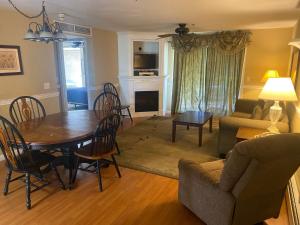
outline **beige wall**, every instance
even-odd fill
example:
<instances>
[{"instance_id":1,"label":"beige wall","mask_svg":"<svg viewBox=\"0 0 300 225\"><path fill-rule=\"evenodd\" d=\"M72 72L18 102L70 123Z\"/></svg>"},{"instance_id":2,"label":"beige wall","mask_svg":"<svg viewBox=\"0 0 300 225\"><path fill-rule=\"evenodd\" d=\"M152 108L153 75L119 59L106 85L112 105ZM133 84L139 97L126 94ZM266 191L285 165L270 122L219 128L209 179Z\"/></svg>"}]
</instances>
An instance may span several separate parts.
<instances>
[{"instance_id":1,"label":"beige wall","mask_svg":"<svg viewBox=\"0 0 300 225\"><path fill-rule=\"evenodd\" d=\"M264 84L260 81L265 71L269 69L275 69L279 71L280 76L287 76L288 74L290 51L290 46L287 45L291 41L293 32L293 28L278 28L276 29L266 29L252 30L252 40L250 44L247 49L245 61L244 74L244 82L245 88L241 91L243 91L242 96L244 98L252 98L256 99L261 90L261 88Z\"/></svg>"},{"instance_id":2,"label":"beige wall","mask_svg":"<svg viewBox=\"0 0 300 225\"><path fill-rule=\"evenodd\" d=\"M21 95L35 95L46 94L46 98L40 99L45 106L47 114L59 112L59 98L56 96L47 98L47 93L52 95L57 92L56 67L54 57L54 49L53 44L36 43L23 40L23 37L28 27L29 20L18 14L13 11L7 11L0 8L0 45L19 45L21 49L22 58L24 70L24 75L18 76L0 76L0 115L8 116L8 105L4 105L3 100L12 99ZM89 65L90 63L88 72L90 77L91 96L98 95L104 82L110 82L117 83L118 65L117 58L117 34L114 32L106 31L99 29L93 29L93 37L88 40L90 53L88 57ZM50 89L44 90L44 83L50 83Z\"/></svg>"},{"instance_id":3,"label":"beige wall","mask_svg":"<svg viewBox=\"0 0 300 225\"><path fill-rule=\"evenodd\" d=\"M22 62L23 60L24 75L14 76L0 76L0 100L11 99L21 95L34 95L46 93L52 93L57 91L56 86L55 66L53 48L52 44L47 44L35 43L28 41L24 41L23 38L24 33L27 29L29 20L11 11L6 11L0 10L0 45L19 45L21 48ZM42 100L42 102L47 101L45 105L47 112L57 112L59 109L57 97L53 97L46 100ZM0 105L0 114L6 116L8 115L8 111L7 106ZM43 84L46 83L50 83L50 89L44 91Z\"/></svg>"},{"instance_id":4,"label":"beige wall","mask_svg":"<svg viewBox=\"0 0 300 225\"><path fill-rule=\"evenodd\" d=\"M90 64L91 74L90 81L90 85L92 88L91 95L94 99L100 92L105 82L110 82L116 84L118 83L118 62L117 35L115 32L107 31L99 29L93 29L93 38L89 41L90 55L90 60L92 63Z\"/></svg>"}]
</instances>

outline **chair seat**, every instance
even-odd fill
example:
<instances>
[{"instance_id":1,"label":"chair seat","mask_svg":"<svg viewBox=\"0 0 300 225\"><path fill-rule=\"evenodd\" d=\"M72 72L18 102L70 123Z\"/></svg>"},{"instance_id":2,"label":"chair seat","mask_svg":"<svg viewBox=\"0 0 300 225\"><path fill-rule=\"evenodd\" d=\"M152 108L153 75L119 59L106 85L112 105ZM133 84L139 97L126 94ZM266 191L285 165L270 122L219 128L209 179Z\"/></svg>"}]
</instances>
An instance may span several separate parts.
<instances>
[{"instance_id":1,"label":"chair seat","mask_svg":"<svg viewBox=\"0 0 300 225\"><path fill-rule=\"evenodd\" d=\"M100 151L93 151L93 144L87 144L78 150L74 153L75 155L81 158L93 160L99 160L105 157L105 156L109 156L116 153L115 149L114 149L110 151L105 152L101 151L101 146L98 146L99 150Z\"/></svg>"},{"instance_id":2,"label":"chair seat","mask_svg":"<svg viewBox=\"0 0 300 225\"><path fill-rule=\"evenodd\" d=\"M21 154L21 161L22 161L24 166L28 172L33 171L35 171L42 167L47 165L52 162L56 159L56 157L50 154L45 152L35 151L31 151L30 153L28 152Z\"/></svg>"}]
</instances>

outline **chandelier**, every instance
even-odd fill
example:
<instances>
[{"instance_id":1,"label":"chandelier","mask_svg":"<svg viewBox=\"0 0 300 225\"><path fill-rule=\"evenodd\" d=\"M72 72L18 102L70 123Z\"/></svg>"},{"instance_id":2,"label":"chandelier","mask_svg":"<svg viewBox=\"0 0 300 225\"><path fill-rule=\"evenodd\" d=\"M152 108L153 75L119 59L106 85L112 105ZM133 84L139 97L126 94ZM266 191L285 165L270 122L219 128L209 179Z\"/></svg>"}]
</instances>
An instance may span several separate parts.
<instances>
[{"instance_id":1,"label":"chandelier","mask_svg":"<svg viewBox=\"0 0 300 225\"><path fill-rule=\"evenodd\" d=\"M11 0L7 0L17 12L21 14L25 17L31 19L38 18L42 16L42 24L35 22L30 22L28 26L28 29L25 35L24 34L24 39L27 40L38 42L43 42L47 43L52 42L60 42L66 40L66 37L63 32L58 22L50 23L49 20L45 7L45 3L43 0L42 5L42 9L40 13L36 15L32 16L29 16L23 12L14 5Z\"/></svg>"}]
</instances>

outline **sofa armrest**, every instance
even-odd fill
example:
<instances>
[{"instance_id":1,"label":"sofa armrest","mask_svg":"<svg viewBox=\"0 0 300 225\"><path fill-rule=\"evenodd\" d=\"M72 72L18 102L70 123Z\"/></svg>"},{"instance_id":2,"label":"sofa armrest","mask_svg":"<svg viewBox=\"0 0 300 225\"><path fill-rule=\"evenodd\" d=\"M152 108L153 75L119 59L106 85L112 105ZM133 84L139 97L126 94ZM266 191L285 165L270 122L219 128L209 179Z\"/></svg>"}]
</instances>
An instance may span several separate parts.
<instances>
[{"instance_id":1,"label":"sofa armrest","mask_svg":"<svg viewBox=\"0 0 300 225\"><path fill-rule=\"evenodd\" d=\"M181 159L178 164L179 172L180 175L184 174L188 174L189 177L192 177L199 181L208 183L206 184L208 185L218 185L218 181L206 170L201 166L202 165L194 162L195 161ZM185 179L184 176L183 179Z\"/></svg>"},{"instance_id":2,"label":"sofa armrest","mask_svg":"<svg viewBox=\"0 0 300 225\"><path fill-rule=\"evenodd\" d=\"M225 129L226 130L230 129L231 130L237 131L240 127L245 127L261 129L267 129L271 124L271 122L267 120L259 120L243 118L234 117L228 116L224 116L226 117L222 117L219 122L220 128L221 130ZM289 124L284 122L278 122L277 125L276 125L280 132L285 133L289 132Z\"/></svg>"},{"instance_id":3,"label":"sofa armrest","mask_svg":"<svg viewBox=\"0 0 300 225\"><path fill-rule=\"evenodd\" d=\"M216 179L211 175L200 165L192 161L184 160L179 160L179 189L178 193L179 201L183 204L198 216L203 221L207 224L218 225L226 225L231 224L232 216L234 208L235 200L233 196L230 192L225 192L220 189L218 179Z\"/></svg>"}]
</instances>

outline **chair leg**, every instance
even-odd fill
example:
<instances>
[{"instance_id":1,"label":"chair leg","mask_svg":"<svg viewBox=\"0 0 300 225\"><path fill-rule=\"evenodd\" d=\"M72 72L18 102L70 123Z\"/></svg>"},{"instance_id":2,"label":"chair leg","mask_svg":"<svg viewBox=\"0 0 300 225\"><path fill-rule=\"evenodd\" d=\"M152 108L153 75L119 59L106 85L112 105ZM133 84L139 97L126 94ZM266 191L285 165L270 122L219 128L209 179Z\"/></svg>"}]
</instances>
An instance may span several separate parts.
<instances>
[{"instance_id":1,"label":"chair leg","mask_svg":"<svg viewBox=\"0 0 300 225\"><path fill-rule=\"evenodd\" d=\"M79 157L76 157L75 168L74 175L72 181L73 185L74 184L77 176L78 169L80 164L80 161Z\"/></svg>"},{"instance_id":2,"label":"chair leg","mask_svg":"<svg viewBox=\"0 0 300 225\"><path fill-rule=\"evenodd\" d=\"M117 148L118 155L120 155L120 151L117 141L115 143L116 150Z\"/></svg>"},{"instance_id":3,"label":"chair leg","mask_svg":"<svg viewBox=\"0 0 300 225\"><path fill-rule=\"evenodd\" d=\"M9 189L9 185L12 173L12 172L9 168L7 171L6 181L5 179L5 185L3 190L3 194L6 195L8 194Z\"/></svg>"},{"instance_id":4,"label":"chair leg","mask_svg":"<svg viewBox=\"0 0 300 225\"><path fill-rule=\"evenodd\" d=\"M129 107L127 109L129 117L130 117L131 123L133 123L133 119L131 115Z\"/></svg>"},{"instance_id":5,"label":"chair leg","mask_svg":"<svg viewBox=\"0 0 300 225\"><path fill-rule=\"evenodd\" d=\"M56 175L58 180L59 180L59 181L61 185L63 190L65 190L65 186L57 169L56 165L53 164L53 161L51 164L52 169L54 169Z\"/></svg>"},{"instance_id":6,"label":"chair leg","mask_svg":"<svg viewBox=\"0 0 300 225\"><path fill-rule=\"evenodd\" d=\"M99 191L102 192L103 190L102 184L101 171L100 161L98 159L97 161L97 171L98 179Z\"/></svg>"},{"instance_id":7,"label":"chair leg","mask_svg":"<svg viewBox=\"0 0 300 225\"><path fill-rule=\"evenodd\" d=\"M31 202L30 195L31 191L30 182L30 174L28 173L27 172L25 176L26 190L26 205L27 209L30 209L31 207Z\"/></svg>"},{"instance_id":8,"label":"chair leg","mask_svg":"<svg viewBox=\"0 0 300 225\"><path fill-rule=\"evenodd\" d=\"M114 155L111 155L111 157L113 161L115 167L118 174L119 178L121 178L121 174L117 163L115 158Z\"/></svg>"}]
</instances>

